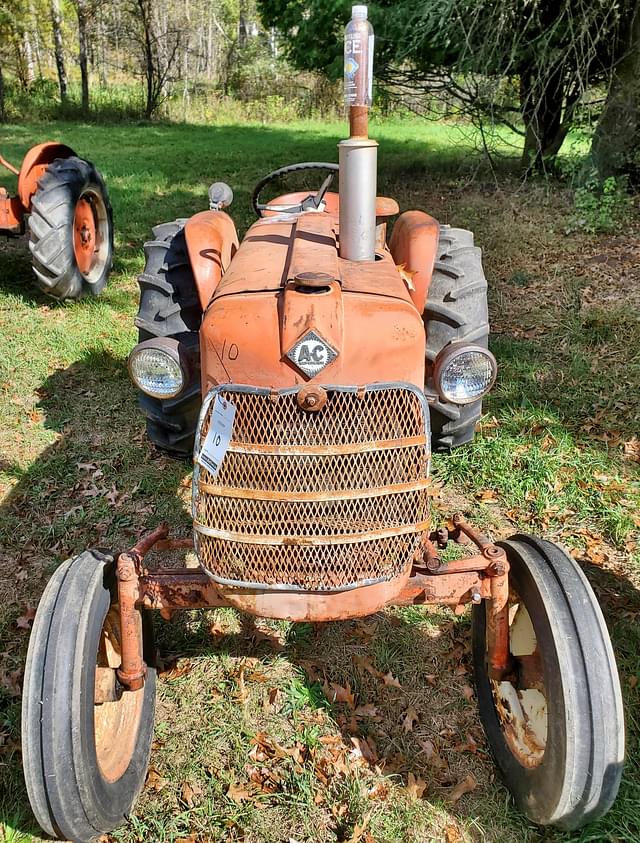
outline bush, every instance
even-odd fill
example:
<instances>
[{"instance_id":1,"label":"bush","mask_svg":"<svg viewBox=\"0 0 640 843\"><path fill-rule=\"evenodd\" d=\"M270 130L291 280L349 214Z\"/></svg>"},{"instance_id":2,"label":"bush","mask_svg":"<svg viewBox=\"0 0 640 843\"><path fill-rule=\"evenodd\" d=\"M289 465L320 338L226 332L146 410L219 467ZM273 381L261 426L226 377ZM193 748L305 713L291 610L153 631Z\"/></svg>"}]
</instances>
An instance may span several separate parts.
<instances>
[{"instance_id":1,"label":"bush","mask_svg":"<svg viewBox=\"0 0 640 843\"><path fill-rule=\"evenodd\" d=\"M589 175L584 184L575 190L574 198L575 214L571 219L567 232L583 231L590 234L612 232L624 225L628 222L631 213L633 202L627 190L627 177L610 177L601 182L594 170Z\"/></svg>"}]
</instances>

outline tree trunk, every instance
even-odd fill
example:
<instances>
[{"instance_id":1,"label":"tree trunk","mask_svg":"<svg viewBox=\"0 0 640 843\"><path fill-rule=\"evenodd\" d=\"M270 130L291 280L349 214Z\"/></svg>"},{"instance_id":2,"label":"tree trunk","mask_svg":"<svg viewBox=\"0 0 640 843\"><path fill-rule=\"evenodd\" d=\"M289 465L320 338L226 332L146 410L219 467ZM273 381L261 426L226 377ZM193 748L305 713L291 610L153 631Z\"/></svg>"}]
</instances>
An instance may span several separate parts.
<instances>
[{"instance_id":1,"label":"tree trunk","mask_svg":"<svg viewBox=\"0 0 640 843\"><path fill-rule=\"evenodd\" d=\"M555 158L560 149L568 131L568 121L563 121L563 110L565 103L565 86L561 71L557 70L544 78L540 79L536 66L520 69L520 101L525 130L525 140L521 165L524 173L543 172L553 168Z\"/></svg>"},{"instance_id":2,"label":"tree trunk","mask_svg":"<svg viewBox=\"0 0 640 843\"><path fill-rule=\"evenodd\" d=\"M25 76L27 87L30 87L35 78L35 69L31 39L28 32L25 30L23 34L23 47L25 70Z\"/></svg>"},{"instance_id":3,"label":"tree trunk","mask_svg":"<svg viewBox=\"0 0 640 843\"><path fill-rule=\"evenodd\" d=\"M640 183L640 155L637 148L640 143L640 3L636 3L630 14L620 41L619 54L603 112L597 126L592 143L592 158L599 175L603 179L612 176L629 175L633 183Z\"/></svg>"},{"instance_id":4,"label":"tree trunk","mask_svg":"<svg viewBox=\"0 0 640 843\"><path fill-rule=\"evenodd\" d=\"M2 67L0 64L0 123L4 123L6 119L5 102L5 92L4 77Z\"/></svg>"},{"instance_id":5,"label":"tree trunk","mask_svg":"<svg viewBox=\"0 0 640 843\"><path fill-rule=\"evenodd\" d=\"M87 115L89 111L89 82L88 59L88 22L87 9L85 5L85 0L77 0L76 5L78 24L79 48L79 64L81 76L81 106L83 115Z\"/></svg>"},{"instance_id":6,"label":"tree trunk","mask_svg":"<svg viewBox=\"0 0 640 843\"><path fill-rule=\"evenodd\" d=\"M68 84L64 56L64 52L62 30L62 23L60 11L59 0L51 0L51 16L53 32L54 48L55 59L59 84L61 104L65 104L68 96Z\"/></svg>"}]
</instances>

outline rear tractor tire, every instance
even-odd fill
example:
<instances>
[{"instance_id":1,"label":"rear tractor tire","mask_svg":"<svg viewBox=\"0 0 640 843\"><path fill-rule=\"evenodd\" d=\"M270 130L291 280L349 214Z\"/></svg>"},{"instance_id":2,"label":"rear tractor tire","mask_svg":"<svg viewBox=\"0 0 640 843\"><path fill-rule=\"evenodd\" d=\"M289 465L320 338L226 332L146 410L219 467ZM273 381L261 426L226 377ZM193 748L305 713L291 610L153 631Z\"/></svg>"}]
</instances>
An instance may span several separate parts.
<instances>
[{"instance_id":1,"label":"rear tractor tire","mask_svg":"<svg viewBox=\"0 0 640 843\"><path fill-rule=\"evenodd\" d=\"M83 295L99 296L106 284L112 264L113 242L113 227L112 210L104 182L94 164L73 156L68 158L54 160L39 180L27 222L30 248L36 282L40 289L49 295L60 300L78 298Z\"/></svg>"},{"instance_id":2,"label":"rear tractor tire","mask_svg":"<svg viewBox=\"0 0 640 843\"><path fill-rule=\"evenodd\" d=\"M451 343L471 343L487 348L489 329L487 297L487 282L483 271L481 249L474 246L473 232L441 225L438 249L423 316L427 338L426 357L426 390L431 409L432 449L436 451L446 451L472 441L482 410L482 399L462 406L443 401L433 383L433 371L436 358Z\"/></svg>"},{"instance_id":3,"label":"rear tractor tire","mask_svg":"<svg viewBox=\"0 0 640 843\"><path fill-rule=\"evenodd\" d=\"M191 369L191 380L176 398L158 399L139 391L139 405L147 421L147 434L150 441L158 448L177 458L190 458L192 454L198 417L201 405L201 389L199 375L199 330L203 315L185 242L184 229L185 220L177 220L153 227L154 239L146 242L144 247L146 260L143 272L138 279L140 290L140 303L135 323L139 330L139 342L158 337L168 337L178 340L194 363Z\"/></svg>"},{"instance_id":4,"label":"rear tractor tire","mask_svg":"<svg viewBox=\"0 0 640 843\"><path fill-rule=\"evenodd\" d=\"M486 647L486 610L483 603L473 607L473 656L479 713L497 765L520 810L533 822L573 830L604 815L614 802L619 786L624 760L624 718L619 678L607 629L597 600L584 574L572 558L556 544L519 534L499 544L506 552L510 567L509 636L511 668L499 681L489 676Z\"/></svg>"},{"instance_id":5,"label":"rear tractor tire","mask_svg":"<svg viewBox=\"0 0 640 843\"><path fill-rule=\"evenodd\" d=\"M41 598L32 628L25 669L22 710L22 747L23 767L30 803L37 821L49 837L85 842L109 831L124 821L145 781L153 736L156 682L152 630L147 618L143 617L144 657L148 667L144 685L139 691L124 690L116 680L116 670L121 664L119 615L111 597L115 592L115 568L113 556L91 549L62 564L52 576Z\"/></svg>"}]
</instances>

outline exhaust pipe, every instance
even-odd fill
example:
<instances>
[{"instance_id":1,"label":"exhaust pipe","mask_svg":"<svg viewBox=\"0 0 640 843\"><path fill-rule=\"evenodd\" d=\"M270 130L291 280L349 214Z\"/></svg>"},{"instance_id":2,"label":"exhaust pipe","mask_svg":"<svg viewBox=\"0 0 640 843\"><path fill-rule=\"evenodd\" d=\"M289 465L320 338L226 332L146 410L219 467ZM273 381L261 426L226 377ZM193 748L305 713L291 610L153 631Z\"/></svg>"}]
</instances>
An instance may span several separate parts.
<instances>
[{"instance_id":1,"label":"exhaust pipe","mask_svg":"<svg viewBox=\"0 0 640 843\"><path fill-rule=\"evenodd\" d=\"M368 115L372 100L374 38L372 26L367 18L367 5L354 5L352 9L352 18L345 30L344 57L344 77L345 103L349 114L350 138L339 143L339 231L340 257L352 261L375 261L376 224L377 142L368 138Z\"/></svg>"}]
</instances>

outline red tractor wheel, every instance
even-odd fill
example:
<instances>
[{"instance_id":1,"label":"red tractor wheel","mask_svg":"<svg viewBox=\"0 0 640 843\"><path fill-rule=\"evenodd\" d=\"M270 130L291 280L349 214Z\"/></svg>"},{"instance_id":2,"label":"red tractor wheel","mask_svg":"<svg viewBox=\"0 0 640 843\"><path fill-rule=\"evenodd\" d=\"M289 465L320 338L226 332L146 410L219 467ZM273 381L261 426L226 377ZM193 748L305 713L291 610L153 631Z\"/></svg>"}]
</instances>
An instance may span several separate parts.
<instances>
[{"instance_id":1,"label":"red tractor wheel","mask_svg":"<svg viewBox=\"0 0 640 843\"><path fill-rule=\"evenodd\" d=\"M121 663L119 618L111 600L115 580L113 558L96 551L86 551L58 568L47 585L35 617L28 650L23 691L22 728L23 765L28 794L36 819L49 836L86 842L120 824L127 815L144 783L153 735L155 699L155 676L151 627L145 623L145 656L149 666L144 686L138 691L123 690L117 681L116 670Z\"/></svg>"},{"instance_id":2,"label":"red tractor wheel","mask_svg":"<svg viewBox=\"0 0 640 843\"><path fill-rule=\"evenodd\" d=\"M40 179L35 193L32 198L31 212L27 223L34 271L38 285L45 293L59 299L74 299L86 294L96 296L104 289L111 268L113 247L113 228L112 211L104 181L92 163L73 156L54 160Z\"/></svg>"},{"instance_id":3,"label":"red tractor wheel","mask_svg":"<svg viewBox=\"0 0 640 843\"><path fill-rule=\"evenodd\" d=\"M517 536L498 544L505 549L510 566L510 596L509 607L511 667L508 674L498 679L491 677L487 667L485 605L474 606L473 627L473 650L479 711L495 760L520 810L535 823L575 829L605 814L616 797L622 772L624 755L624 719L619 679L609 636L598 602L586 578L573 559L554 543L525 536Z\"/></svg>"}]
</instances>

